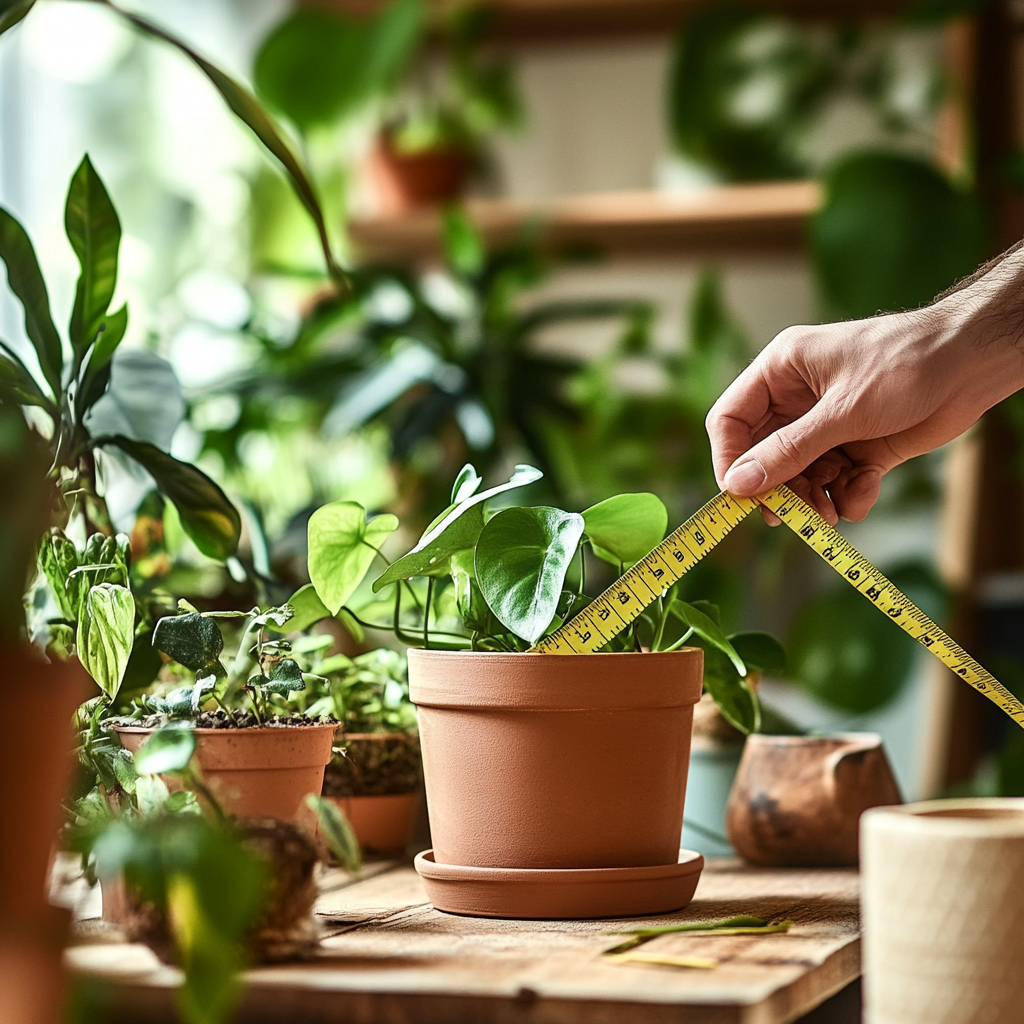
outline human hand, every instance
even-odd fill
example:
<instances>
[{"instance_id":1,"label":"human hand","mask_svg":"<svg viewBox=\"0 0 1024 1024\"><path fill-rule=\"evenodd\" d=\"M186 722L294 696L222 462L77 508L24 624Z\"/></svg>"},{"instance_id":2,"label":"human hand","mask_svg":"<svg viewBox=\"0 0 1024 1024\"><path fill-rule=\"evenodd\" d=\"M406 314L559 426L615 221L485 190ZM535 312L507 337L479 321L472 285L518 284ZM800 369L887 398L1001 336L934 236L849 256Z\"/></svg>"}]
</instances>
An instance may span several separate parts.
<instances>
[{"instance_id":1,"label":"human hand","mask_svg":"<svg viewBox=\"0 0 1024 1024\"><path fill-rule=\"evenodd\" d=\"M985 410L1024 385L1024 359L1013 343L1016 339L985 324L986 336L981 337L978 303L960 300L957 292L935 305L916 311L830 325L792 327L781 332L719 398L706 419L718 485L739 496L755 496L785 481L833 525L841 518L857 522L865 517L878 498L882 476L899 463L939 447L969 428ZM767 512L768 522L779 522Z\"/></svg>"}]
</instances>

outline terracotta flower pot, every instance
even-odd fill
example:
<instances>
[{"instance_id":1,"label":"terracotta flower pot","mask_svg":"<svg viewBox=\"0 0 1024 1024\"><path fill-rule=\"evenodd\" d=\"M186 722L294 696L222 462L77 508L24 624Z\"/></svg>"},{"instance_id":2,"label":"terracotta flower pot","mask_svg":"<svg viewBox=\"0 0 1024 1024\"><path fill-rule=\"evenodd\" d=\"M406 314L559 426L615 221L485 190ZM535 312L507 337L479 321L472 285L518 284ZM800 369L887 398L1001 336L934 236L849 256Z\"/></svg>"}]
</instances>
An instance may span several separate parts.
<instances>
[{"instance_id":1,"label":"terracotta flower pot","mask_svg":"<svg viewBox=\"0 0 1024 1024\"><path fill-rule=\"evenodd\" d=\"M407 733L344 733L339 729L334 746L344 748L344 754L335 754L325 773L323 794L340 808L350 823L361 846L365 852L388 853L404 850L411 840L419 801L420 765L418 736Z\"/></svg>"},{"instance_id":2,"label":"terracotta flower pot","mask_svg":"<svg viewBox=\"0 0 1024 1024\"><path fill-rule=\"evenodd\" d=\"M1021 938L1024 934L1024 799L989 799L935 801L869 811L863 818L861 831L862 905L864 927L865 1021L869 1024L998 1024L1024 1019L1024 972L1021 968Z\"/></svg>"},{"instance_id":3,"label":"terracotta flower pot","mask_svg":"<svg viewBox=\"0 0 1024 1024\"><path fill-rule=\"evenodd\" d=\"M73 762L72 716L78 704L87 698L92 683L77 661L48 663L36 650L25 647L0 650L0 668L8 692L29 695L36 706L45 712L45 721L39 725L10 724L0 745L0 776L8 781L4 802L5 841L0 844L0 926L34 921L48 906L44 887L51 856L63 818L62 801L70 780Z\"/></svg>"},{"instance_id":4,"label":"terracotta flower pot","mask_svg":"<svg viewBox=\"0 0 1024 1024\"><path fill-rule=\"evenodd\" d=\"M325 768L330 759L336 724L288 726L254 728L196 729L196 755L203 777L228 814L243 817L264 817L308 823L310 814L303 801L308 793L321 793ZM135 727L116 727L122 745L134 754L154 730Z\"/></svg>"},{"instance_id":5,"label":"terracotta flower pot","mask_svg":"<svg viewBox=\"0 0 1024 1024\"><path fill-rule=\"evenodd\" d=\"M899 790L878 734L852 733L829 736L749 735L729 799L726 822L728 837L736 851L750 863L769 866L855 866L858 861L858 825L861 814L870 807L902 803Z\"/></svg>"},{"instance_id":6,"label":"terracotta flower pot","mask_svg":"<svg viewBox=\"0 0 1024 1024\"><path fill-rule=\"evenodd\" d=\"M703 653L693 648L670 653L626 653L558 656L413 650L409 651L410 695L419 710L421 748L435 863L445 866L530 868L609 868L674 865L678 860L693 711L701 692Z\"/></svg>"},{"instance_id":7,"label":"terracotta flower pot","mask_svg":"<svg viewBox=\"0 0 1024 1024\"><path fill-rule=\"evenodd\" d=\"M462 196L472 167L472 155L464 149L454 146L440 147L409 153L397 149L387 135L380 135L368 157L367 174L381 214L388 216L402 215L417 209L439 205L456 200Z\"/></svg>"}]
</instances>

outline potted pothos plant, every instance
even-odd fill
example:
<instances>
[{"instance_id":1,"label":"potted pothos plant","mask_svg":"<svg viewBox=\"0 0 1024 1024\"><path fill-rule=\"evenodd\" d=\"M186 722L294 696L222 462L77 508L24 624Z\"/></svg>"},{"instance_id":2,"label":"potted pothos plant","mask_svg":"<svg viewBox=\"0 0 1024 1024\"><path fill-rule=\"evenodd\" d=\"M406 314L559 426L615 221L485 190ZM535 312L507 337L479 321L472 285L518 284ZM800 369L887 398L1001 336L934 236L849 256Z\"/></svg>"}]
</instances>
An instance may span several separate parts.
<instances>
[{"instance_id":1,"label":"potted pothos plant","mask_svg":"<svg viewBox=\"0 0 1024 1024\"><path fill-rule=\"evenodd\" d=\"M313 667L319 678L311 684L306 714L329 713L339 721L333 757L325 772L323 796L335 803L344 814L364 850L381 853L403 850L411 840L419 799L421 771L416 710L410 701L405 654L388 648L379 648L350 658L342 654L331 655ZM329 636L309 638L315 642L331 641Z\"/></svg>"},{"instance_id":2,"label":"potted pothos plant","mask_svg":"<svg viewBox=\"0 0 1024 1024\"><path fill-rule=\"evenodd\" d=\"M532 652L530 648L588 604L587 565L590 558L608 562L618 573L642 558L664 537L668 513L654 494L616 495L578 514L554 508L507 505L511 492L537 481L542 474L531 466L519 466L506 483L484 490L474 467L466 465L456 480L450 503L407 554L390 564L373 582L374 591L389 591L390 627L409 645L410 694L418 710L433 852L417 864L429 880L434 867L493 870L670 869L677 865L693 711L701 695L705 654L710 670L703 681L727 720L745 733L758 729L760 709L741 650L758 648L760 635L728 639L705 609L679 599L671 588L654 598L647 612L595 654L555 657ZM365 520L362 508L344 501L319 508L309 522L309 566L312 585L325 610L370 626L349 603L394 524L392 516ZM615 904L625 913L633 906L679 905L679 888L652 903ZM700 863L679 865L695 886Z\"/></svg>"}]
</instances>

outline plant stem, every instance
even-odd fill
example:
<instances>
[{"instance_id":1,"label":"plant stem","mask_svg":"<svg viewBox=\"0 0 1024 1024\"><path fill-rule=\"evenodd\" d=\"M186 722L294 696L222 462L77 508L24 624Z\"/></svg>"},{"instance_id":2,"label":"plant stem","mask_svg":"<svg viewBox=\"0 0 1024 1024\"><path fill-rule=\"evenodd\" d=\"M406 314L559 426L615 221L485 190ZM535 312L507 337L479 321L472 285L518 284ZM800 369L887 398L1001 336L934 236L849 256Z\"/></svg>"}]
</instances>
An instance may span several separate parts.
<instances>
[{"instance_id":1,"label":"plant stem","mask_svg":"<svg viewBox=\"0 0 1024 1024\"><path fill-rule=\"evenodd\" d=\"M430 649L429 626L429 621L431 606L434 581L434 577L428 577L427 591L423 619L423 641L424 649Z\"/></svg>"},{"instance_id":2,"label":"plant stem","mask_svg":"<svg viewBox=\"0 0 1024 1024\"><path fill-rule=\"evenodd\" d=\"M672 652L684 646L686 642L693 634L694 630L691 628L678 640L667 648L666 647L666 652Z\"/></svg>"},{"instance_id":3,"label":"plant stem","mask_svg":"<svg viewBox=\"0 0 1024 1024\"><path fill-rule=\"evenodd\" d=\"M652 641L651 652L658 652L662 641L667 618L667 615L663 599L660 595L657 601L659 620L655 635Z\"/></svg>"}]
</instances>

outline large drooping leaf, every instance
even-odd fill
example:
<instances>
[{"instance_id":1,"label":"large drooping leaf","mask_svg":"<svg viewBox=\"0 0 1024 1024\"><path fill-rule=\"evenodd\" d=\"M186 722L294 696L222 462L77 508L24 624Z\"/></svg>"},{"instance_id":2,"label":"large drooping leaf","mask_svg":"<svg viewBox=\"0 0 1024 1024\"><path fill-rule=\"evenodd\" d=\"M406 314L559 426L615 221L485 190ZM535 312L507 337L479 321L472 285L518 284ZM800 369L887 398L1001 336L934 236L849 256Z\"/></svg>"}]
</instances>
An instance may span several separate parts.
<instances>
[{"instance_id":1,"label":"large drooping leaf","mask_svg":"<svg viewBox=\"0 0 1024 1024\"><path fill-rule=\"evenodd\" d=\"M191 60L203 73L217 90L229 108L255 135L263 145L283 166L299 199L310 215L316 227L328 272L334 280L348 285L347 277L334 258L329 235L320 201L307 171L271 117L250 91L200 55L181 40L145 19L110 4L121 16L144 32L173 46Z\"/></svg>"},{"instance_id":2,"label":"large drooping leaf","mask_svg":"<svg viewBox=\"0 0 1024 1024\"><path fill-rule=\"evenodd\" d=\"M0 259L6 264L8 285L23 307L25 331L35 350L43 376L51 388L52 396L59 402L62 390L63 354L61 342L51 315L47 290L31 241L21 225L6 209L0 207Z\"/></svg>"},{"instance_id":3,"label":"large drooping leaf","mask_svg":"<svg viewBox=\"0 0 1024 1024\"><path fill-rule=\"evenodd\" d=\"M719 709L728 722L745 735L759 731L761 726L761 713L759 700L724 652L700 638L696 645L704 649L704 666L703 685L706 692L710 693Z\"/></svg>"},{"instance_id":4,"label":"large drooping leaf","mask_svg":"<svg viewBox=\"0 0 1024 1024\"><path fill-rule=\"evenodd\" d=\"M236 551L241 531L241 520L238 511L217 484L195 467L174 458L154 445L118 435L97 440L98 445L114 445L132 457L152 475L159 490L175 505L185 531L202 553L214 559L224 560Z\"/></svg>"},{"instance_id":5,"label":"large drooping leaf","mask_svg":"<svg viewBox=\"0 0 1024 1024\"><path fill-rule=\"evenodd\" d=\"M78 362L84 358L88 347L94 340L107 313L116 285L121 227L117 214L102 181L86 155L72 177L65 208L65 230L81 267L69 327L69 337Z\"/></svg>"},{"instance_id":6,"label":"large drooping leaf","mask_svg":"<svg viewBox=\"0 0 1024 1024\"><path fill-rule=\"evenodd\" d=\"M135 441L147 442L163 450L170 447L174 434L185 413L185 404L179 381L170 363L150 351L138 349L117 350L111 362L109 387L93 406L84 423L92 436L123 435Z\"/></svg>"},{"instance_id":7,"label":"large drooping leaf","mask_svg":"<svg viewBox=\"0 0 1024 1024\"><path fill-rule=\"evenodd\" d=\"M55 409L54 403L44 393L20 357L8 346L0 340L0 399L23 405L34 405L49 410L53 416Z\"/></svg>"},{"instance_id":8,"label":"large drooping leaf","mask_svg":"<svg viewBox=\"0 0 1024 1024\"><path fill-rule=\"evenodd\" d=\"M318 126L335 124L352 114L394 79L419 38L423 19L422 0L395 0L377 18L354 18L322 10L297 10L276 27L262 44L254 63L254 81L260 95L304 132Z\"/></svg>"},{"instance_id":9,"label":"large drooping leaf","mask_svg":"<svg viewBox=\"0 0 1024 1024\"><path fill-rule=\"evenodd\" d=\"M513 633L533 644L552 623L561 595L565 576L584 530L583 516L547 507L511 507L496 513L484 527L476 546L475 563L476 577L485 599L497 618Z\"/></svg>"},{"instance_id":10,"label":"large drooping leaf","mask_svg":"<svg viewBox=\"0 0 1024 1024\"><path fill-rule=\"evenodd\" d=\"M667 508L656 495L649 493L630 493L615 495L593 506L582 513L586 526L586 533L597 556L614 565L628 567L647 555L664 537L668 519Z\"/></svg>"},{"instance_id":11,"label":"large drooping leaf","mask_svg":"<svg viewBox=\"0 0 1024 1024\"><path fill-rule=\"evenodd\" d=\"M746 675L746 666L720 627L712 618L699 608L675 598L669 606L669 612L678 618L700 638L720 651L727 657L740 675Z\"/></svg>"},{"instance_id":12,"label":"large drooping leaf","mask_svg":"<svg viewBox=\"0 0 1024 1024\"><path fill-rule=\"evenodd\" d=\"M167 617L159 619L154 629L152 642L154 647L188 669L205 674L213 670L219 663L224 644L221 632L215 621L196 612Z\"/></svg>"},{"instance_id":13,"label":"large drooping leaf","mask_svg":"<svg viewBox=\"0 0 1024 1024\"><path fill-rule=\"evenodd\" d=\"M134 599L126 587L108 583L90 587L78 624L77 649L79 660L107 696L112 699L117 695L133 647L135 607Z\"/></svg>"},{"instance_id":14,"label":"large drooping leaf","mask_svg":"<svg viewBox=\"0 0 1024 1024\"><path fill-rule=\"evenodd\" d=\"M456 483L456 497L464 488L467 492L462 500L457 500L430 524L414 548L406 555L394 562L373 584L374 592L391 583L416 576L439 576L448 573L450 558L454 553L472 548L483 529L483 503L496 495L534 482L543 476L542 472L528 465L517 465L509 481L479 493L474 493L479 483L472 483L477 474L465 475L468 467L464 467Z\"/></svg>"},{"instance_id":15,"label":"large drooping leaf","mask_svg":"<svg viewBox=\"0 0 1024 1024\"><path fill-rule=\"evenodd\" d=\"M19 22L25 17L34 5L35 0L0 0L0 35Z\"/></svg>"},{"instance_id":16,"label":"large drooping leaf","mask_svg":"<svg viewBox=\"0 0 1024 1024\"><path fill-rule=\"evenodd\" d=\"M163 773L180 771L187 767L196 746L195 735L191 729L178 726L166 726L153 733L139 749L134 758L134 769L141 775L154 775Z\"/></svg>"},{"instance_id":17,"label":"large drooping leaf","mask_svg":"<svg viewBox=\"0 0 1024 1024\"><path fill-rule=\"evenodd\" d=\"M384 541L398 526L398 519L391 514L380 515L367 522L365 508L356 502L338 501L321 507L311 516L308 526L308 564L310 577L319 598L332 614L336 614L359 585Z\"/></svg>"},{"instance_id":18,"label":"large drooping leaf","mask_svg":"<svg viewBox=\"0 0 1024 1024\"><path fill-rule=\"evenodd\" d=\"M826 202L811 222L811 248L814 268L823 294L836 313L844 317L868 317L878 312L917 308L976 267L983 249L983 216L977 196L955 188L933 167L920 160L892 153L860 152L841 158L825 175Z\"/></svg>"}]
</instances>

